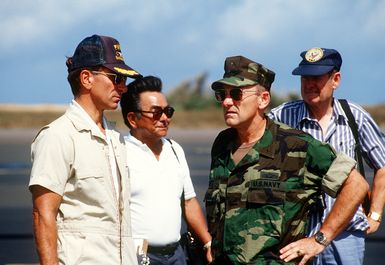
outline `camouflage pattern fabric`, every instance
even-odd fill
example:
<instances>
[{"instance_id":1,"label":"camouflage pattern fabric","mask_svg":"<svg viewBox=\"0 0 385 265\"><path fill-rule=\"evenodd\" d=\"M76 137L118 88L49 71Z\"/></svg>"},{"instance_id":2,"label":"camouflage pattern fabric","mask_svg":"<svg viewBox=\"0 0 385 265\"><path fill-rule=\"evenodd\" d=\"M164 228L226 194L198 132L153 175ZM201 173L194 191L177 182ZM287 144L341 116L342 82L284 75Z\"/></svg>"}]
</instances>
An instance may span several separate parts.
<instances>
[{"instance_id":1,"label":"camouflage pattern fabric","mask_svg":"<svg viewBox=\"0 0 385 265\"><path fill-rule=\"evenodd\" d=\"M279 259L279 249L291 242L304 237L306 232L309 213L315 203L316 197L320 195L323 177L328 171L337 155L333 148L316 140L304 132L290 128L283 124L277 124L267 118L267 127L263 136L236 166L231 158L231 151L237 132L231 128L221 132L217 137L212 148L212 158L209 185L205 198L207 217L210 232L213 237L213 250L216 264L296 264L294 263L285 263ZM347 178L346 174L341 176L339 181L343 182ZM346 170L350 173L351 168Z\"/></svg>"},{"instance_id":2,"label":"camouflage pattern fabric","mask_svg":"<svg viewBox=\"0 0 385 265\"><path fill-rule=\"evenodd\" d=\"M236 87L240 87L259 84L264 87L268 90L270 90L271 85L274 81L275 77L275 73L264 66L249 59L245 57L241 56L226 57L224 68L225 72L222 79L215 81L212 85L212 89L216 90L222 88L224 84Z\"/></svg>"}]
</instances>

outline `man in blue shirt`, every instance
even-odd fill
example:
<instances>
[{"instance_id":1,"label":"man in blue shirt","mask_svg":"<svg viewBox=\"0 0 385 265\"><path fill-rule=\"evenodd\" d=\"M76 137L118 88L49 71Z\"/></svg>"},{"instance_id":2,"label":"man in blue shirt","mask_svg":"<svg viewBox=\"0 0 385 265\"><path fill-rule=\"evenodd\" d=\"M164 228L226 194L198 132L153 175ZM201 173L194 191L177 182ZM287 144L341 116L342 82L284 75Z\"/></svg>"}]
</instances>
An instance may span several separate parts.
<instances>
[{"instance_id":1,"label":"man in blue shirt","mask_svg":"<svg viewBox=\"0 0 385 265\"><path fill-rule=\"evenodd\" d=\"M351 157L355 157L355 150L356 144L360 145L363 156L375 173L372 188L369 215L365 215L361 206L357 211L352 220L341 234L318 256L314 260L313 264L363 264L365 246L364 235L377 231L380 224L385 200L385 135L367 112L361 107L351 102L348 103L358 127L359 143L356 143L354 136L348 124L348 119L338 100L334 98L333 94L340 84L341 78L340 70L342 62L341 55L335 49L313 48L301 53L302 60L297 68L293 70L292 75L301 75L301 94L303 99L283 104L272 110L269 116L274 119L309 133L318 140L329 143L338 151L344 152ZM330 211L335 199L325 194L324 199L325 207L322 217L314 215L312 221L310 235L316 232Z\"/></svg>"}]
</instances>

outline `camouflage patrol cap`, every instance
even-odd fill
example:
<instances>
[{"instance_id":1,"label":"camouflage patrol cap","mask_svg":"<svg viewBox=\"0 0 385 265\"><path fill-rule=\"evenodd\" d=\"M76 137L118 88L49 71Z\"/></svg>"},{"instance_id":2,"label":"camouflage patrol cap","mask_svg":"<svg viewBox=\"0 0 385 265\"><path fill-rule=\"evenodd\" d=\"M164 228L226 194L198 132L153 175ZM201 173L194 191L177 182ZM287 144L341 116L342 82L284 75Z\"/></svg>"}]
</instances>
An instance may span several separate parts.
<instances>
[{"instance_id":1,"label":"camouflage patrol cap","mask_svg":"<svg viewBox=\"0 0 385 265\"><path fill-rule=\"evenodd\" d=\"M235 56L231 57L227 57L225 61L224 68L225 72L222 79L214 82L211 87L214 90L221 88L224 84L236 87L240 87L259 84L269 90L273 82L275 77L275 73L262 65L242 56Z\"/></svg>"}]
</instances>

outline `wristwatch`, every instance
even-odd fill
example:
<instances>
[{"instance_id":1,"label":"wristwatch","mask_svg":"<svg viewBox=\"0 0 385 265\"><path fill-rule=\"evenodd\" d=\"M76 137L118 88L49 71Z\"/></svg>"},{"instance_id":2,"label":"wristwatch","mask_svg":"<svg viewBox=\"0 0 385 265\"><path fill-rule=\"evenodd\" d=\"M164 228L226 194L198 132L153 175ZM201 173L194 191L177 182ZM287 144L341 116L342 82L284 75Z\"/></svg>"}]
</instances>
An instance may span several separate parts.
<instances>
[{"instance_id":1,"label":"wristwatch","mask_svg":"<svg viewBox=\"0 0 385 265\"><path fill-rule=\"evenodd\" d=\"M327 247L330 243L329 239L328 241L325 235L320 231L319 231L315 234L315 238L316 242L317 242L322 245L326 247L326 245Z\"/></svg>"},{"instance_id":2,"label":"wristwatch","mask_svg":"<svg viewBox=\"0 0 385 265\"><path fill-rule=\"evenodd\" d=\"M370 212L368 215L368 217L377 222L381 222L381 215L379 213L375 212Z\"/></svg>"}]
</instances>

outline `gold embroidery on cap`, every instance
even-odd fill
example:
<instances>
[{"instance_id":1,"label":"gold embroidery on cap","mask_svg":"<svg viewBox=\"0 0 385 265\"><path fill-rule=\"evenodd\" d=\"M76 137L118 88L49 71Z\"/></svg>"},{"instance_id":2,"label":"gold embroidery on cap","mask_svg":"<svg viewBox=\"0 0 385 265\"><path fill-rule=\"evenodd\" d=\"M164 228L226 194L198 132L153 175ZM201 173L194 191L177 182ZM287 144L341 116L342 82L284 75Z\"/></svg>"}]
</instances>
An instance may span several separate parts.
<instances>
[{"instance_id":1,"label":"gold embroidery on cap","mask_svg":"<svg viewBox=\"0 0 385 265\"><path fill-rule=\"evenodd\" d=\"M309 50L308 50L305 55L305 59L309 62L315 62L320 60L323 56L323 50L320 48L313 48Z\"/></svg>"},{"instance_id":2,"label":"gold embroidery on cap","mask_svg":"<svg viewBox=\"0 0 385 265\"><path fill-rule=\"evenodd\" d=\"M115 50L115 56L116 60L119 60L124 61L123 55L122 54L121 49L119 44L115 44L114 46Z\"/></svg>"},{"instance_id":3,"label":"gold embroidery on cap","mask_svg":"<svg viewBox=\"0 0 385 265\"><path fill-rule=\"evenodd\" d=\"M118 72L122 74L133 76L135 75L139 75L139 73L134 70L128 70L116 67L113 68Z\"/></svg>"}]
</instances>

